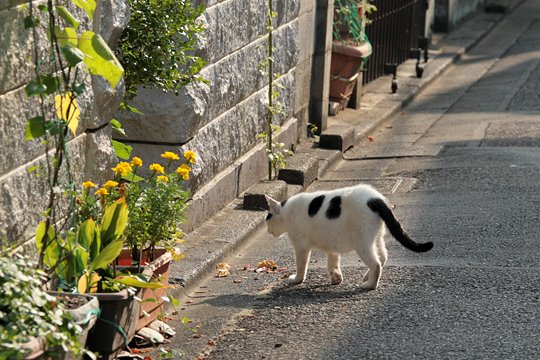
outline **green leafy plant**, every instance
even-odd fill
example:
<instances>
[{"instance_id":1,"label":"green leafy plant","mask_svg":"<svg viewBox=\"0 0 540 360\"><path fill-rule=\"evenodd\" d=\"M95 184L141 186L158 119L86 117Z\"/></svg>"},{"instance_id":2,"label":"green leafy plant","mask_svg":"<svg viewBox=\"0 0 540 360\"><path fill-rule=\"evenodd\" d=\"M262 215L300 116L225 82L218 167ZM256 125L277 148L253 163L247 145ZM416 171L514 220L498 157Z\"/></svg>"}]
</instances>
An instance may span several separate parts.
<instances>
[{"instance_id":1,"label":"green leafy plant","mask_svg":"<svg viewBox=\"0 0 540 360\"><path fill-rule=\"evenodd\" d=\"M267 22L268 40L266 50L266 59L258 65L258 69L266 75L268 80L268 94L266 130L256 136L257 138L264 139L266 143L266 153L268 161L268 180L272 180L274 176L278 173L279 169L284 168L287 162L285 159L293 154L291 150L284 148L284 144L275 141L275 134L280 131L280 127L274 124L274 117L284 113L283 105L278 101L281 94L280 90L284 87L276 82L281 77L273 72L274 55L273 38L273 20L279 15L273 9L273 5L272 0L268 0L268 18Z\"/></svg>"},{"instance_id":2,"label":"green leafy plant","mask_svg":"<svg viewBox=\"0 0 540 360\"><path fill-rule=\"evenodd\" d=\"M78 336L82 330L80 326L73 322L70 314L63 303L58 301L55 296L50 295L42 289L41 284L47 276L44 272L35 269L35 265L26 258L17 255L13 257L3 253L0 257L0 286L2 290L2 296L0 296L0 359L21 359L30 352L28 343L34 338L42 337L45 341L46 351L44 358L57 358L60 352L70 351L74 356L79 357L85 354L95 359L93 353L86 351L79 341Z\"/></svg>"},{"instance_id":3,"label":"green leafy plant","mask_svg":"<svg viewBox=\"0 0 540 360\"><path fill-rule=\"evenodd\" d=\"M149 251L152 255L157 247L164 247L175 255L174 246L180 242L182 233L178 229L178 225L183 221L189 195L188 191L184 189L184 184L188 179L192 170L191 165L196 163L196 153L188 150L183 153L184 161L180 161L180 155L167 151L161 155L166 162L162 164L154 163L148 166L148 170L144 171L143 162L139 157L133 157L130 162L120 162L113 169L116 174L116 178L105 183L98 193L102 195L101 202L106 204L125 196L129 212L129 220L124 234L126 246L133 250L137 263L141 266L141 258L143 251ZM84 200L89 206L81 206L81 210L94 211L93 201Z\"/></svg>"},{"instance_id":4,"label":"green leafy plant","mask_svg":"<svg viewBox=\"0 0 540 360\"><path fill-rule=\"evenodd\" d=\"M365 32L365 26L370 22L365 15L376 11L376 7L368 0L335 0L334 7L333 37L334 41L350 44L360 45L369 42Z\"/></svg>"},{"instance_id":5,"label":"green leafy plant","mask_svg":"<svg viewBox=\"0 0 540 360\"><path fill-rule=\"evenodd\" d=\"M201 57L194 55L196 45L204 29L203 24L196 19L204 13L204 5L195 6L189 0L129 0L131 11L131 16L129 24L122 34L116 52L120 62L124 65L126 90L128 99L133 98L136 94L138 86L150 86L165 90L175 90L194 81L200 81L204 79L197 75L205 64Z\"/></svg>"}]
</instances>

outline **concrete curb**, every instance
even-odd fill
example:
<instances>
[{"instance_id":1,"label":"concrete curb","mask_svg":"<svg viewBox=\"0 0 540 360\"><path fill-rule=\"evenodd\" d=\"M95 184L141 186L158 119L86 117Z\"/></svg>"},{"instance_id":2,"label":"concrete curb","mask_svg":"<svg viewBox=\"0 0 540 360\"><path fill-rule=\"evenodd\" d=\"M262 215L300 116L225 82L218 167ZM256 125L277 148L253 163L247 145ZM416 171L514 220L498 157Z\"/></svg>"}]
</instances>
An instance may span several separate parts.
<instances>
[{"instance_id":1,"label":"concrete curb","mask_svg":"<svg viewBox=\"0 0 540 360\"><path fill-rule=\"evenodd\" d=\"M488 34L503 18L524 0L515 0L508 7L506 14L496 13L480 13L456 29L436 44L436 49L430 51L430 59L425 65L423 77L418 79L415 74L416 60L409 60L398 68L399 89L397 94L391 94L389 77L382 77L365 86L361 109L357 110L345 109L336 116L329 119L331 125L327 132L333 135L348 134L342 127L353 127L355 141L365 136L384 121L397 113L414 99L420 92ZM172 263L170 282L179 285L171 294L177 296L192 291L197 283L214 272L217 264L242 247L249 236L262 225L266 216L266 211L249 210L243 209L241 196L200 226L186 235L180 250L187 256L182 261ZM318 160L318 177L343 156L341 151L322 149L314 146L313 142L308 141L298 145L296 152L299 158L306 154L316 156ZM302 185L287 185L288 197L302 191L307 184ZM347 144L351 139L341 139L338 143ZM271 185L265 184L265 191L273 191L267 189ZM332 127L341 127L338 132ZM311 173L305 177L312 179Z\"/></svg>"}]
</instances>

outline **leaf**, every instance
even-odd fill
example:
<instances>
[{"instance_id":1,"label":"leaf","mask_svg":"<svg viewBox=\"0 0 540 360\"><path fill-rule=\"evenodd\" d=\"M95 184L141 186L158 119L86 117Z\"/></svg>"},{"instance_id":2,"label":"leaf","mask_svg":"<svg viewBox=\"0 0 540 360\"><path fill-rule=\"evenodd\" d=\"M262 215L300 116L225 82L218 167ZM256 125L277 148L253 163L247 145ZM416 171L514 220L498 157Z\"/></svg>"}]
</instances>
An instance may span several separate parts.
<instances>
[{"instance_id":1,"label":"leaf","mask_svg":"<svg viewBox=\"0 0 540 360\"><path fill-rule=\"evenodd\" d=\"M93 219L90 218L82 223L79 228L77 235L78 235L78 242L85 250L90 250L93 242L95 238L96 224Z\"/></svg>"},{"instance_id":2,"label":"leaf","mask_svg":"<svg viewBox=\"0 0 540 360\"><path fill-rule=\"evenodd\" d=\"M156 289L163 288L170 288L170 285L165 285L158 281L146 281L141 279L134 275L127 276L118 276L115 281L125 285L140 288Z\"/></svg>"},{"instance_id":3,"label":"leaf","mask_svg":"<svg viewBox=\"0 0 540 360\"><path fill-rule=\"evenodd\" d=\"M31 80L26 86L25 88L25 92L28 97L44 94L47 90L46 86L36 80Z\"/></svg>"},{"instance_id":4,"label":"leaf","mask_svg":"<svg viewBox=\"0 0 540 360\"><path fill-rule=\"evenodd\" d=\"M125 176L122 176L122 179L126 180L133 183L139 182L145 180L144 178L139 176L132 173L129 174Z\"/></svg>"},{"instance_id":5,"label":"leaf","mask_svg":"<svg viewBox=\"0 0 540 360\"><path fill-rule=\"evenodd\" d=\"M101 230L100 235L102 244L108 246L108 244L117 240L123 233L127 224L128 216L128 210L125 198L121 198L106 208L101 223Z\"/></svg>"},{"instance_id":6,"label":"leaf","mask_svg":"<svg viewBox=\"0 0 540 360\"><path fill-rule=\"evenodd\" d=\"M136 108L127 104L127 103L123 101L123 102L120 103L119 108L121 110L122 110L140 115L144 115L143 113Z\"/></svg>"},{"instance_id":7,"label":"leaf","mask_svg":"<svg viewBox=\"0 0 540 360\"><path fill-rule=\"evenodd\" d=\"M44 245L45 247L44 262L47 266L51 267L55 265L59 261L60 255L60 250L59 248L55 230L51 225L46 232L45 226L45 222L40 222L36 230L36 246L40 254ZM47 238L45 242L45 235L47 235Z\"/></svg>"},{"instance_id":8,"label":"leaf","mask_svg":"<svg viewBox=\"0 0 540 360\"><path fill-rule=\"evenodd\" d=\"M97 273L93 272L91 272L92 275L90 276L86 273L82 275L79 279L77 283L77 289L79 293L83 294L89 292L93 293L97 292L97 284L101 279L101 278Z\"/></svg>"},{"instance_id":9,"label":"leaf","mask_svg":"<svg viewBox=\"0 0 540 360\"><path fill-rule=\"evenodd\" d=\"M56 8L59 15L65 22L76 30L78 29L80 22L76 20L74 16L63 6L57 4Z\"/></svg>"},{"instance_id":10,"label":"leaf","mask_svg":"<svg viewBox=\"0 0 540 360\"><path fill-rule=\"evenodd\" d=\"M74 100L69 92L64 95L55 95L55 107L57 111L57 116L66 122L68 127L75 136L76 132L80 118L80 111L77 104L75 98Z\"/></svg>"},{"instance_id":11,"label":"leaf","mask_svg":"<svg viewBox=\"0 0 540 360\"><path fill-rule=\"evenodd\" d=\"M101 36L91 31L85 31L80 37L78 47L85 54L84 61L91 74L100 76L109 82L112 88L115 88L123 74L124 70L112 51ZM82 0L73 0L77 2Z\"/></svg>"},{"instance_id":12,"label":"leaf","mask_svg":"<svg viewBox=\"0 0 540 360\"><path fill-rule=\"evenodd\" d=\"M122 125L119 120L113 119L112 118L109 122L113 130L125 136L127 136L124 129L123 130ZM129 157L128 155L128 158L121 158L124 159L128 159ZM118 157L118 154L117 155Z\"/></svg>"},{"instance_id":13,"label":"leaf","mask_svg":"<svg viewBox=\"0 0 540 360\"><path fill-rule=\"evenodd\" d=\"M96 1L94 0L73 0L73 2L76 6L85 11L90 20L94 20L94 12L96 8Z\"/></svg>"},{"instance_id":14,"label":"leaf","mask_svg":"<svg viewBox=\"0 0 540 360\"><path fill-rule=\"evenodd\" d=\"M114 151L118 158L122 159L127 160L129 159L131 155L132 147L116 140L112 140L112 144L114 149Z\"/></svg>"},{"instance_id":15,"label":"leaf","mask_svg":"<svg viewBox=\"0 0 540 360\"><path fill-rule=\"evenodd\" d=\"M84 55L82 51L75 46L71 44L65 44L67 45L61 47L61 51L69 66L72 67L76 66L78 64L84 60Z\"/></svg>"},{"instance_id":16,"label":"leaf","mask_svg":"<svg viewBox=\"0 0 540 360\"><path fill-rule=\"evenodd\" d=\"M30 140L38 138L44 135L45 133L44 119L42 116L38 116L27 120L26 127L25 136L25 140Z\"/></svg>"},{"instance_id":17,"label":"leaf","mask_svg":"<svg viewBox=\"0 0 540 360\"><path fill-rule=\"evenodd\" d=\"M123 247L123 241L113 241L104 248L102 250L98 255L94 258L89 267L90 271L105 268L111 264L120 254Z\"/></svg>"},{"instance_id":18,"label":"leaf","mask_svg":"<svg viewBox=\"0 0 540 360\"><path fill-rule=\"evenodd\" d=\"M78 43L78 36L75 29L68 27L66 27L57 34L57 37L61 46L69 44L75 47L77 47Z\"/></svg>"},{"instance_id":19,"label":"leaf","mask_svg":"<svg viewBox=\"0 0 540 360\"><path fill-rule=\"evenodd\" d=\"M263 271L268 272L278 269L278 266L276 262L272 260L267 259L258 263L257 270L255 271L259 272Z\"/></svg>"},{"instance_id":20,"label":"leaf","mask_svg":"<svg viewBox=\"0 0 540 360\"><path fill-rule=\"evenodd\" d=\"M225 263L221 262L223 263L219 263L216 267L217 273L216 271L215 277L226 277L230 275L230 268L231 268L229 264Z\"/></svg>"},{"instance_id":21,"label":"leaf","mask_svg":"<svg viewBox=\"0 0 540 360\"><path fill-rule=\"evenodd\" d=\"M46 95L50 95L57 91L58 89L59 82L58 81L58 77L55 75L44 75L46 76L41 76L40 80L42 84L46 86L46 90L44 94Z\"/></svg>"}]
</instances>

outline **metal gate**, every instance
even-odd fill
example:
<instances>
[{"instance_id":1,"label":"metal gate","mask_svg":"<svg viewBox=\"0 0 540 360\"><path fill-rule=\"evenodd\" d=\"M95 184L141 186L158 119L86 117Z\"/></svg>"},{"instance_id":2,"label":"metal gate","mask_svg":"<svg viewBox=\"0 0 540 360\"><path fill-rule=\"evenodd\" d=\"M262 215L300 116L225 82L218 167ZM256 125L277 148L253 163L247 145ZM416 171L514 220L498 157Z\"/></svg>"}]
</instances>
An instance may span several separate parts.
<instances>
[{"instance_id":1,"label":"metal gate","mask_svg":"<svg viewBox=\"0 0 540 360\"><path fill-rule=\"evenodd\" d=\"M410 58L417 58L417 76L421 78L423 70L420 58L423 52L424 62L428 59L428 40L425 36L426 10L429 4L428 0L375 0L374 4L378 8L368 17L372 20L366 27L366 33L372 45L373 52L367 63L367 67L364 73L363 82L367 83L383 75L393 74L395 78L398 65ZM392 92L397 91L397 81L392 81Z\"/></svg>"}]
</instances>

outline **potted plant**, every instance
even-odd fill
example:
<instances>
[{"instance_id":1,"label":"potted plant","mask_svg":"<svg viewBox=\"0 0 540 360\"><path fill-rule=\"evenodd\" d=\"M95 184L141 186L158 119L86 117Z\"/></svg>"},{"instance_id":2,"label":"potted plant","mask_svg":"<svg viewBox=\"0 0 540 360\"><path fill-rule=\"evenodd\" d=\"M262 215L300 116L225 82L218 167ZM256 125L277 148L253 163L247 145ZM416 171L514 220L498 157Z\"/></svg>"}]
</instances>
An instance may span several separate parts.
<instances>
[{"instance_id":1,"label":"potted plant","mask_svg":"<svg viewBox=\"0 0 540 360\"><path fill-rule=\"evenodd\" d=\"M35 265L28 259L18 254L10 254L2 253L0 259L0 285L2 292L0 299L0 354L2 358L11 359L27 359L50 358L58 359L79 358L85 354L94 359L95 355L84 348L85 337L95 321L98 307L96 298L85 295L68 295L51 293L44 290L43 282L47 277L43 271L35 269Z\"/></svg>"},{"instance_id":2,"label":"potted plant","mask_svg":"<svg viewBox=\"0 0 540 360\"><path fill-rule=\"evenodd\" d=\"M45 222L40 223L36 232L36 242L38 250L42 252L45 237L52 240L44 251L44 266L51 272L53 287L67 292L90 293L98 298L101 311L95 326L90 332L86 345L92 351L98 352L102 358L108 358L125 346L134 335L140 310L140 302L135 300L140 296L141 288L158 288L164 286L160 283L152 281L150 273L132 274L117 268L115 262L124 245L124 233L128 220L128 206L124 197L107 204L106 191L102 187L92 195L91 190L95 185L88 181L83 184L83 192L76 198L79 206L73 215L74 226L66 231L58 232L51 226L47 231Z\"/></svg>"},{"instance_id":3,"label":"potted plant","mask_svg":"<svg viewBox=\"0 0 540 360\"><path fill-rule=\"evenodd\" d=\"M129 220L125 232L126 246L117 261L118 266L128 266L130 271L139 273L144 270L152 274L152 279L162 282L163 288L144 288L141 296L143 300L141 314L137 328L143 327L155 319L160 312L168 286L169 266L171 260L182 258L175 246L180 243L182 234L178 228L179 223L183 221L189 195L188 191L183 188L192 170L191 166L196 162L196 154L189 150L184 152L182 162L179 155L173 152L166 151L160 156L165 160L164 164L152 163L145 170L142 159L134 156L130 162L121 162L113 169L116 174L115 180L105 183L103 192L107 194L103 201L113 201L121 196L125 196L129 213Z\"/></svg>"},{"instance_id":4,"label":"potted plant","mask_svg":"<svg viewBox=\"0 0 540 360\"><path fill-rule=\"evenodd\" d=\"M364 64L372 51L371 45L366 35L365 30L366 21L365 14L374 10L374 6L370 4L368 0L335 0L334 7L333 38L330 77L330 100L334 105L331 104L331 109L344 108L352 94ZM336 111L331 111L334 115Z\"/></svg>"}]
</instances>

